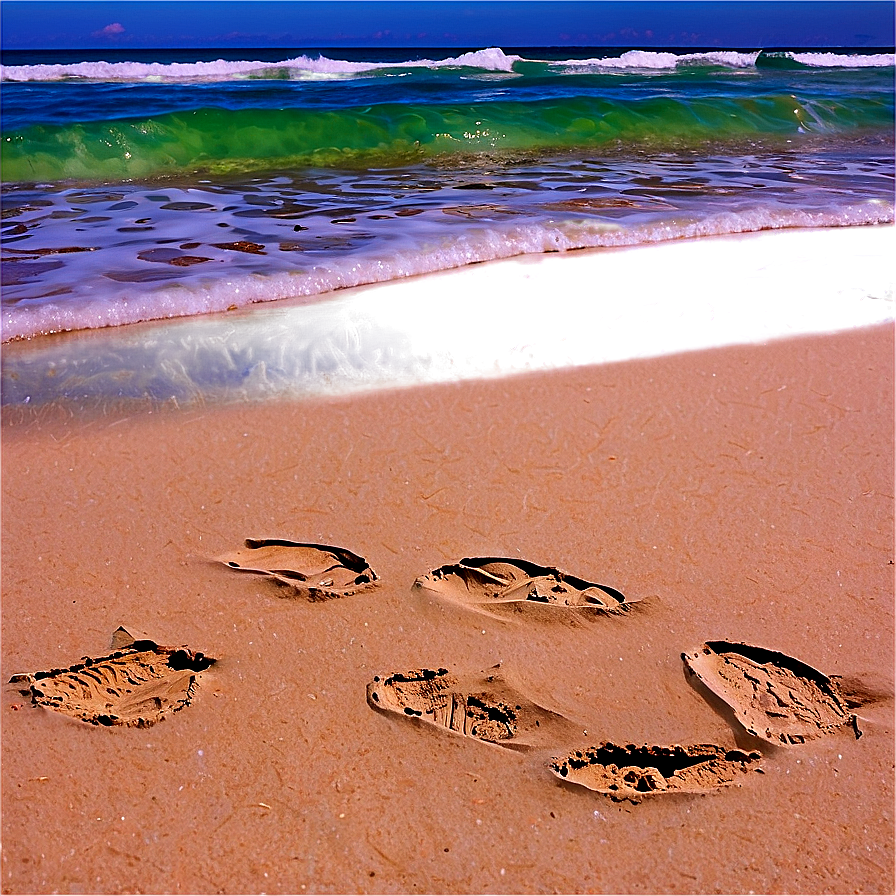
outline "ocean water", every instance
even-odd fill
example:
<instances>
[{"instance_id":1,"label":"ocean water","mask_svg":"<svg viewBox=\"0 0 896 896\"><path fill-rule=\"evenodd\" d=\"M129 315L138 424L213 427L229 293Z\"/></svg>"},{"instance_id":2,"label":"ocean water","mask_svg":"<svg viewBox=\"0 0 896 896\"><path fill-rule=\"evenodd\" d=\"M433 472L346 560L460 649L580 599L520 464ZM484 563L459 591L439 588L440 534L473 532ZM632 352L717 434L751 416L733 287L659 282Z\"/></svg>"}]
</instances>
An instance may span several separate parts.
<instances>
[{"instance_id":1,"label":"ocean water","mask_svg":"<svg viewBox=\"0 0 896 896\"><path fill-rule=\"evenodd\" d=\"M894 221L894 54L892 48L812 51L492 48L475 50L372 50L144 51L122 54L6 53L2 54L2 340L35 340L52 334L237 309L261 302L331 303L341 289L517 256L600 247L639 246L770 230L878 225Z\"/></svg>"}]
</instances>

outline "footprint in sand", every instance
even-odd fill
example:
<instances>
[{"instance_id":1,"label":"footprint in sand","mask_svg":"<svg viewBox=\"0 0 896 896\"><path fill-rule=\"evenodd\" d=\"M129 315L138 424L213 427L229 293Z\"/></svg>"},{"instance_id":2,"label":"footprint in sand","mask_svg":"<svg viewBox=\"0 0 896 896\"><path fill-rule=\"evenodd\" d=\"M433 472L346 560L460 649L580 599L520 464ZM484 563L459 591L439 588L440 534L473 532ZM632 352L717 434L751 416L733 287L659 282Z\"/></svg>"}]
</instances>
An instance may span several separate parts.
<instances>
[{"instance_id":1,"label":"footprint in sand","mask_svg":"<svg viewBox=\"0 0 896 896\"><path fill-rule=\"evenodd\" d=\"M550 770L561 779L597 792L610 795L614 800L638 802L645 796L662 793L696 794L717 790L730 785L751 770L751 765L761 759L760 753L729 750L710 744L686 746L620 746L607 741L595 747L574 751L563 757L551 759Z\"/></svg>"},{"instance_id":2,"label":"footprint in sand","mask_svg":"<svg viewBox=\"0 0 896 896\"><path fill-rule=\"evenodd\" d=\"M282 539L247 539L244 548L218 557L217 561L235 570L265 577L313 602L353 595L374 587L377 577L365 559L343 548L317 544L295 542Z\"/></svg>"},{"instance_id":3,"label":"footprint in sand","mask_svg":"<svg viewBox=\"0 0 896 896\"><path fill-rule=\"evenodd\" d=\"M707 641L701 649L691 654L683 653L682 658L690 672L731 708L737 720L749 733L775 744L789 746L831 734L847 724L852 725L857 737L860 736L855 715L848 710L867 701L860 698L852 700L839 688L838 681L785 654L755 646L724 641Z\"/></svg>"},{"instance_id":4,"label":"footprint in sand","mask_svg":"<svg viewBox=\"0 0 896 896\"><path fill-rule=\"evenodd\" d=\"M499 673L500 664L484 672L454 674L445 669L432 670L426 669L393 674L385 678L377 676L367 686L367 702L375 709L413 719L465 736L521 751L540 747L555 746L558 740L581 737L583 730L566 717L537 705L524 697L507 683Z\"/></svg>"},{"instance_id":5,"label":"footprint in sand","mask_svg":"<svg viewBox=\"0 0 896 896\"><path fill-rule=\"evenodd\" d=\"M166 714L180 710L192 702L197 686L197 675L215 663L215 659L185 648L163 647L148 639L137 639L124 628L120 628L113 634L111 655L95 658L87 657L68 668L14 675L9 682L27 684L21 693L32 698L32 702L96 725L140 727L149 727L162 719Z\"/></svg>"},{"instance_id":6,"label":"footprint in sand","mask_svg":"<svg viewBox=\"0 0 896 896\"><path fill-rule=\"evenodd\" d=\"M502 609L514 612L539 605L553 611L566 610L605 613L624 611L634 602L612 587L586 581L551 567L544 567L528 561L505 558L487 557L483 558L465 558L456 563L443 566L417 579L413 588L427 591L489 615Z\"/></svg>"}]
</instances>

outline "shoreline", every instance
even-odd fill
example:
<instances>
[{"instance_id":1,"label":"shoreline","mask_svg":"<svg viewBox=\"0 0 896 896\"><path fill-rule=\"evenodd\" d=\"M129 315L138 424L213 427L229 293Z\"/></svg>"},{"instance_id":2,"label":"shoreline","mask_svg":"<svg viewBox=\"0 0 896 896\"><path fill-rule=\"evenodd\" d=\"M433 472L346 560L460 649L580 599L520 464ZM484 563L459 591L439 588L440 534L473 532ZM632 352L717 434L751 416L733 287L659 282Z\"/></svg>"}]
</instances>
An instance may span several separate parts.
<instances>
[{"instance_id":1,"label":"shoreline","mask_svg":"<svg viewBox=\"0 0 896 896\"><path fill-rule=\"evenodd\" d=\"M5 407L61 402L74 408L116 400L150 400L180 404L334 395L606 363L870 326L895 319L891 258L896 226L876 226L766 232L512 258L339 291L326 301L282 300L223 313L55 335L3 344L2 399Z\"/></svg>"},{"instance_id":2,"label":"shoreline","mask_svg":"<svg viewBox=\"0 0 896 896\"><path fill-rule=\"evenodd\" d=\"M417 370L413 372L377 371L342 377L311 377L307 382L279 383L254 376L230 390L216 390L205 393L193 386L186 396L171 396L166 399L125 397L65 399L51 398L46 401L3 406L0 415L0 432L11 438L27 438L43 429L66 432L106 425L114 418L116 425L135 424L145 417L203 411L230 405L295 400L325 401L343 396L363 401L362 396L377 392L400 394L407 390L513 380L519 377L581 372L673 357L692 357L696 364L702 353L741 348L795 344L804 339L815 339L849 333L859 334L892 331L896 325L891 319L802 331L781 333L765 337L758 335L705 344L688 344L653 350L557 364L526 353L525 347L505 364L486 368L476 366L477 359L472 359L470 368L459 372Z\"/></svg>"},{"instance_id":3,"label":"shoreline","mask_svg":"<svg viewBox=\"0 0 896 896\"><path fill-rule=\"evenodd\" d=\"M894 885L893 740L893 325L890 321L861 329L618 362L385 391L135 412L3 426L3 892L742 892L892 892ZM657 794L635 805L558 782L546 767L552 751L518 753L372 711L364 693L373 676L439 666L470 673L499 663L527 698L580 724L588 742L744 745L745 735L687 681L680 656L716 637L784 651L829 675L856 676L887 698L861 710L861 739L847 729L793 748L763 748L762 771L723 791L698 796ZM12 674L54 668L108 652L110 633L123 624L215 657L191 705L147 729L95 727L25 702L8 680ZM567 623L536 617L496 621L410 590L415 577L465 556L508 556L551 565L642 599L630 613ZM370 592L317 603L283 597L269 584L208 562L249 537L278 537L342 546L365 556L380 578Z\"/></svg>"},{"instance_id":4,"label":"shoreline","mask_svg":"<svg viewBox=\"0 0 896 896\"><path fill-rule=\"evenodd\" d=\"M245 271L207 282L205 290L193 291L186 282L162 287L152 292L127 294L127 284L117 286L126 293L120 306L109 305L109 296L77 299L75 308L40 304L21 312L15 304L4 309L3 345L10 347L54 336L135 328L195 320L218 320L286 309L328 306L356 298L377 300L392 290L420 289L435 293L438 305L449 295L453 286L509 286L505 281L517 279L530 284L556 276L557 264L592 265L594 277L609 279L612 302L618 304L632 254L647 262L648 272L630 284L646 294L662 293L666 275L672 273L678 288L685 287L686 293L708 287L699 283L701 275L717 277L728 268L728 282L721 284L722 295L745 287L734 271L751 278L742 249L761 272L768 265L781 282L783 296L805 285L818 292L830 275L823 264L803 284L799 275L809 270L797 260L800 254L814 254L836 262L853 281L859 273L849 261L850 250L864 240L863 253L875 257L879 269L890 262L890 272L883 271L882 289L892 281L892 209L887 207L865 219L847 216L823 225L809 212L793 212L790 219L773 219L760 225L754 220L739 230L712 218L699 222L645 221L629 230L614 230L611 221L589 237L543 232L498 233L498 249L491 237L477 250L474 244L483 234L463 236L453 250L421 246L406 256L407 246L382 258L354 256L347 268L327 263L287 272L274 265L263 279ZM706 259L707 254L725 258L722 272ZM653 258L672 252L677 257L657 266ZM836 288L851 290L855 283L835 283ZM589 225L567 222L574 232ZM696 274L687 270L694 264L705 268ZM580 237L594 242L577 246ZM409 312L396 295L397 307ZM500 245L503 240L515 241L515 246ZM234 304L235 292L244 296ZM581 283L572 295L582 293Z\"/></svg>"}]
</instances>

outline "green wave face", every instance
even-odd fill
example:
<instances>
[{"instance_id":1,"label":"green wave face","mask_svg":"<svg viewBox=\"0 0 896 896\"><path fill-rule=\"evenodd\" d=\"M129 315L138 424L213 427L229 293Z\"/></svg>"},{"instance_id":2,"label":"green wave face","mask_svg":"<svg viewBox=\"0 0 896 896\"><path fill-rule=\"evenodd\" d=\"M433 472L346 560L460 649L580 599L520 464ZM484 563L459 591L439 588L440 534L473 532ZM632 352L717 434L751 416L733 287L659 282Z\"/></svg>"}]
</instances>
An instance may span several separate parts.
<instances>
[{"instance_id":1,"label":"green wave face","mask_svg":"<svg viewBox=\"0 0 896 896\"><path fill-rule=\"evenodd\" d=\"M810 67L793 58L791 53L784 51L767 51L763 50L758 54L755 64L757 68L761 68L781 70L804 70Z\"/></svg>"},{"instance_id":2,"label":"green wave face","mask_svg":"<svg viewBox=\"0 0 896 896\"><path fill-rule=\"evenodd\" d=\"M681 99L660 97L626 103L587 98L521 103L445 106L382 105L341 111L225 109L210 108L143 119L132 118L62 126L36 126L4 135L0 153L3 181L124 180L198 171L215 173L306 166L349 168L398 165L440 156L587 150L623 146L659 150L729 142L812 133L847 136L867 132L889 132L893 125L893 103L873 98L801 100L788 94L742 98Z\"/></svg>"}]
</instances>

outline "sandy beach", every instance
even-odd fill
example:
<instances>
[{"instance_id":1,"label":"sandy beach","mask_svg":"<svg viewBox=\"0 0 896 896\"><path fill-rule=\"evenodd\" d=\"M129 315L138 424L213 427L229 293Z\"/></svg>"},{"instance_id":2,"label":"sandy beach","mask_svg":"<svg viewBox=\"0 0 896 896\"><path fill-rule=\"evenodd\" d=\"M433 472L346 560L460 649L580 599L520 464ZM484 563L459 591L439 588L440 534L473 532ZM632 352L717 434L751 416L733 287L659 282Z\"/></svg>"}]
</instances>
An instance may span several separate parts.
<instances>
[{"instance_id":1,"label":"sandy beach","mask_svg":"<svg viewBox=\"0 0 896 896\"><path fill-rule=\"evenodd\" d=\"M2 0L2 211L0 345L0 893L896 894L896 362L893 4L693 3L219 3L84 3Z\"/></svg>"},{"instance_id":2,"label":"sandy beach","mask_svg":"<svg viewBox=\"0 0 896 896\"><path fill-rule=\"evenodd\" d=\"M6 414L2 437L3 892L315 892L888 893L894 890L893 326L884 324L846 332L514 376L351 395L189 407L121 408L83 419L45 412L27 424ZM785 652L829 676L859 678L878 699L859 709L856 726L784 748L750 736L687 675L681 656L715 638ZM161 645L186 646L218 661L199 674L191 703L151 727L96 726L33 704L9 678L108 655L113 630L130 625ZM516 751L371 708L366 691L373 678L427 668L471 674L497 665L516 692L570 722L556 745ZM648 793L640 802L620 801L558 779L547 764L568 749L573 728L576 744L709 745L761 751L761 762L731 786L700 794ZM639 602L625 613L484 615L412 586L417 578L461 558L516 557L610 587ZM317 602L213 561L249 538L275 538L342 547L366 559L378 577L374 588Z\"/></svg>"}]
</instances>

